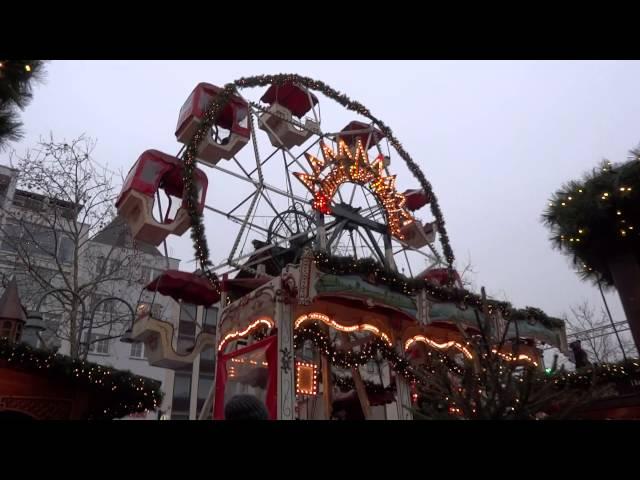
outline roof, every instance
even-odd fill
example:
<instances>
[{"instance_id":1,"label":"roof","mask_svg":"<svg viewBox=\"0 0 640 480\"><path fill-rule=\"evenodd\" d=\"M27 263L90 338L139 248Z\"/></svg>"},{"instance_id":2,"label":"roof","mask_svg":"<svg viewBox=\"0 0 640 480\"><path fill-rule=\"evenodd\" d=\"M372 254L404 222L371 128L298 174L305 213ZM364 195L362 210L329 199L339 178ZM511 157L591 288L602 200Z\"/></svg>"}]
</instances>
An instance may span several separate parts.
<instances>
[{"instance_id":1,"label":"roof","mask_svg":"<svg viewBox=\"0 0 640 480\"><path fill-rule=\"evenodd\" d=\"M123 217L118 215L102 230L95 235L92 241L116 247L125 248L133 248L133 240L130 229ZM141 252L155 256L163 256L161 252L155 247L144 242L136 241L134 246Z\"/></svg>"},{"instance_id":2,"label":"roof","mask_svg":"<svg viewBox=\"0 0 640 480\"><path fill-rule=\"evenodd\" d=\"M16 280L14 276L0 298L0 319L5 320L15 320L23 322L26 322L26 315L19 297L18 288Z\"/></svg>"},{"instance_id":3,"label":"roof","mask_svg":"<svg viewBox=\"0 0 640 480\"><path fill-rule=\"evenodd\" d=\"M38 193L20 189L16 189L14 199L16 195L32 199L38 201L43 202L48 197ZM70 210L74 210L74 203L60 199L59 198L49 197L49 202L63 208ZM83 205L79 205L79 211L82 209Z\"/></svg>"}]
</instances>

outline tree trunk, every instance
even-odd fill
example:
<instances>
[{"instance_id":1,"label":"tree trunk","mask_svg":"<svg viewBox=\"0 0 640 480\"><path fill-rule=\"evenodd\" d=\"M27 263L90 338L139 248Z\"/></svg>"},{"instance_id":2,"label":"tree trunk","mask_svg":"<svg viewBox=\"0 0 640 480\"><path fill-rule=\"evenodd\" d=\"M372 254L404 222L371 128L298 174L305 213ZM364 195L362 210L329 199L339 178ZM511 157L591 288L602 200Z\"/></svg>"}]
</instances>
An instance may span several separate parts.
<instances>
[{"instance_id":1,"label":"tree trunk","mask_svg":"<svg viewBox=\"0 0 640 480\"><path fill-rule=\"evenodd\" d=\"M633 253L627 252L610 257L608 263L609 268L613 278L614 283L619 295L636 347L640 352L640 266L636 257Z\"/></svg>"},{"instance_id":2,"label":"tree trunk","mask_svg":"<svg viewBox=\"0 0 640 480\"><path fill-rule=\"evenodd\" d=\"M73 297L71 308L69 314L69 333L70 351L69 355L73 358L78 358L80 353L79 348L78 336L80 332L79 331L79 326L77 323L77 314L78 306L77 301Z\"/></svg>"}]
</instances>

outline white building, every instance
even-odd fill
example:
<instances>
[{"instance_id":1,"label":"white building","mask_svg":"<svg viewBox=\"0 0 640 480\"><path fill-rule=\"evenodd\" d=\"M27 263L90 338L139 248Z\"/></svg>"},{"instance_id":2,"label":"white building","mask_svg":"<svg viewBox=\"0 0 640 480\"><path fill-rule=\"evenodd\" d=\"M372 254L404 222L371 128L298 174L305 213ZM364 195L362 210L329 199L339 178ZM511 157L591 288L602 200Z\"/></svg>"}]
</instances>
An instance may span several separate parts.
<instances>
[{"instance_id":1,"label":"white building","mask_svg":"<svg viewBox=\"0 0 640 480\"><path fill-rule=\"evenodd\" d=\"M65 288L76 270L79 284L86 287L82 294L85 311L85 318L82 339L90 342L87 360L162 381L165 398L160 411L171 411L174 384L173 371L150 366L144 357L144 345L139 343L124 343L118 340L131 323L131 312L121 300L108 300L113 296L127 302L134 311L152 302L154 311L164 319L177 319L180 311L179 305L172 300L143 291L144 286L165 269L179 269L179 260L165 257L156 247L134 242L125 223L119 217L90 239L86 226L76 224L82 233L82 241L73 240L63 232L75 221L72 204L16 188L18 171L0 165L0 275L5 283L12 276L17 277L22 301L29 310L36 310L39 302L48 329L32 341L41 347L58 348L60 353L69 354L70 343L63 338L71 333L65 330L64 315L68 314L53 294L43 297L47 291L57 288ZM74 250L78 245L78 263L74 264ZM178 374L176 386L180 388L183 375ZM158 418L158 413L150 412L145 418Z\"/></svg>"}]
</instances>

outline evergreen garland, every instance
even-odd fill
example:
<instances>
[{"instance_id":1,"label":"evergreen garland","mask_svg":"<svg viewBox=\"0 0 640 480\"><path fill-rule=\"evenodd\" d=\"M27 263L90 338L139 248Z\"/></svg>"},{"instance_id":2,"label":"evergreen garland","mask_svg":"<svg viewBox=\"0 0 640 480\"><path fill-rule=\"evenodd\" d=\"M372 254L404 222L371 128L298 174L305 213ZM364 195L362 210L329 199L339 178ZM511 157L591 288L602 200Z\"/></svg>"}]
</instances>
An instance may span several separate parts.
<instances>
[{"instance_id":1,"label":"evergreen garland","mask_svg":"<svg viewBox=\"0 0 640 480\"><path fill-rule=\"evenodd\" d=\"M75 385L84 388L93 393L98 400L88 415L88 419L110 419L119 418L132 414L156 409L162 400L161 382L124 371L76 359L41 349L36 349L24 343L16 344L5 338L0 338L0 364L5 367L41 375L50 379Z\"/></svg>"},{"instance_id":2,"label":"evergreen garland","mask_svg":"<svg viewBox=\"0 0 640 480\"><path fill-rule=\"evenodd\" d=\"M606 286L613 286L613 281L608 265L608 260L613 254L629 253L637 257L640 247L640 149L630 151L630 161L615 165L608 161L604 161L581 179L568 182L553 194L548 206L542 216L543 223L548 227L551 234L550 239L554 247L570 257L576 271L581 277L597 283L601 281Z\"/></svg>"},{"instance_id":3,"label":"evergreen garland","mask_svg":"<svg viewBox=\"0 0 640 480\"><path fill-rule=\"evenodd\" d=\"M8 142L19 140L22 136L22 124L18 117L17 109L24 109L32 98L32 90L34 81L41 81L44 76L44 62L40 60L0 60L0 149L5 148Z\"/></svg>"}]
</instances>

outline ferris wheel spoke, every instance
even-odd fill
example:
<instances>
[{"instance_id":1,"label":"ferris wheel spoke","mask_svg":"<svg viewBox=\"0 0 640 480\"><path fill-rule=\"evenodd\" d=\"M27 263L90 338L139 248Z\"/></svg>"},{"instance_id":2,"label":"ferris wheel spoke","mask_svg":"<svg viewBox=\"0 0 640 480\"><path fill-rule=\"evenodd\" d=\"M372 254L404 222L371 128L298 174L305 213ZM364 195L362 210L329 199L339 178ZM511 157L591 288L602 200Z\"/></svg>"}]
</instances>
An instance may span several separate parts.
<instances>
[{"instance_id":1,"label":"ferris wheel spoke","mask_svg":"<svg viewBox=\"0 0 640 480\"><path fill-rule=\"evenodd\" d=\"M285 177L286 182L287 186L287 190L289 194L289 195L293 195L293 191L290 177L288 169L286 157L283 151L282 153L282 157L284 165Z\"/></svg>"},{"instance_id":2,"label":"ferris wheel spoke","mask_svg":"<svg viewBox=\"0 0 640 480\"><path fill-rule=\"evenodd\" d=\"M356 231L363 241L368 247L370 251L374 251L378 256L378 258L384 265L385 261L385 256L384 254L375 240L371 231L365 228L364 230L369 238L371 243L363 236L358 228Z\"/></svg>"},{"instance_id":3,"label":"ferris wheel spoke","mask_svg":"<svg viewBox=\"0 0 640 480\"><path fill-rule=\"evenodd\" d=\"M330 248L333 243L336 239L338 237L342 234L344 228L348 222L348 220L347 219L343 219L338 223L336 227L332 232L331 236L327 243L328 247Z\"/></svg>"},{"instance_id":4,"label":"ferris wheel spoke","mask_svg":"<svg viewBox=\"0 0 640 480\"><path fill-rule=\"evenodd\" d=\"M349 235L353 249L355 258L357 259L358 258L356 245L355 244L352 231L349 231Z\"/></svg>"},{"instance_id":5,"label":"ferris wheel spoke","mask_svg":"<svg viewBox=\"0 0 640 480\"><path fill-rule=\"evenodd\" d=\"M406 250L403 250L404 257L406 261L406 264L407 266L411 277L413 277L413 274L410 261L409 260Z\"/></svg>"},{"instance_id":6,"label":"ferris wheel spoke","mask_svg":"<svg viewBox=\"0 0 640 480\"><path fill-rule=\"evenodd\" d=\"M353 204L354 197L358 186L359 185L354 183L350 198L349 203L350 205Z\"/></svg>"},{"instance_id":7,"label":"ferris wheel spoke","mask_svg":"<svg viewBox=\"0 0 640 480\"><path fill-rule=\"evenodd\" d=\"M263 166L272 158L277 154L280 149L274 149L274 151L268 156L263 160L261 162L257 162L257 166L250 172L250 175L252 175L256 172Z\"/></svg>"},{"instance_id":8,"label":"ferris wheel spoke","mask_svg":"<svg viewBox=\"0 0 640 480\"><path fill-rule=\"evenodd\" d=\"M237 173L216 165L211 167L214 169L239 179L252 184L257 188L261 186L266 190L273 192L287 198L292 198L305 204L309 202L304 198L298 195L292 195L290 196L288 192L272 185L264 183L260 184L259 182L245 177Z\"/></svg>"},{"instance_id":9,"label":"ferris wheel spoke","mask_svg":"<svg viewBox=\"0 0 640 480\"><path fill-rule=\"evenodd\" d=\"M265 189L259 189L260 194L265 201L271 208L276 216L277 216L281 213L280 212L273 204L268 195L264 190ZM288 229L292 236L294 233L291 229L286 223L287 222L283 222L284 226Z\"/></svg>"},{"instance_id":10,"label":"ferris wheel spoke","mask_svg":"<svg viewBox=\"0 0 640 480\"><path fill-rule=\"evenodd\" d=\"M243 205L255 195L255 192L252 192L244 199L231 210L226 214L229 215L230 215Z\"/></svg>"},{"instance_id":11,"label":"ferris wheel spoke","mask_svg":"<svg viewBox=\"0 0 640 480\"><path fill-rule=\"evenodd\" d=\"M278 244L269 244L254 251L246 254L241 255L230 260L237 263L238 261L249 257L253 255L257 255L264 252L268 251L274 248ZM304 236L309 236L315 232L312 228L311 230L303 232L298 233L290 237L285 238L282 242L290 242ZM229 259L223 261L219 264L212 267L211 270L218 270L222 268L231 264ZM336 222L334 221L326 225L330 228L334 226Z\"/></svg>"},{"instance_id":12,"label":"ferris wheel spoke","mask_svg":"<svg viewBox=\"0 0 640 480\"><path fill-rule=\"evenodd\" d=\"M253 178L249 172L247 172L247 171L237 159L236 156L233 156L232 158L235 163L249 179L260 183L260 180L257 180Z\"/></svg>"},{"instance_id":13,"label":"ferris wheel spoke","mask_svg":"<svg viewBox=\"0 0 640 480\"><path fill-rule=\"evenodd\" d=\"M287 164L287 168L290 168L296 161L297 160L301 159L305 154L322 140L323 136L321 133L317 138L296 157L288 163Z\"/></svg>"}]
</instances>

